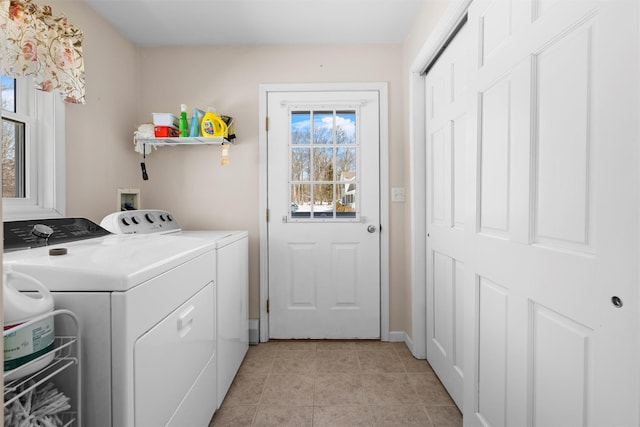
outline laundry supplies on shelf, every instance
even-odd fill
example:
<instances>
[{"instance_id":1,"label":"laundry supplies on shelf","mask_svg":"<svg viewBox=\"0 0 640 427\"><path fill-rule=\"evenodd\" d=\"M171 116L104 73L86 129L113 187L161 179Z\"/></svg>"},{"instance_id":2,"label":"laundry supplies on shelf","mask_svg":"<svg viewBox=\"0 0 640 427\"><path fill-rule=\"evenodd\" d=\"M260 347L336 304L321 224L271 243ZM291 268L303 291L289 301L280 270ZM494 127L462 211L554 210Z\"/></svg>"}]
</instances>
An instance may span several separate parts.
<instances>
[{"instance_id":1,"label":"laundry supplies on shelf","mask_svg":"<svg viewBox=\"0 0 640 427\"><path fill-rule=\"evenodd\" d=\"M218 116L213 108L209 107L202 120L201 126L201 130L202 136L207 137L224 137L227 132L227 124Z\"/></svg>"}]
</instances>

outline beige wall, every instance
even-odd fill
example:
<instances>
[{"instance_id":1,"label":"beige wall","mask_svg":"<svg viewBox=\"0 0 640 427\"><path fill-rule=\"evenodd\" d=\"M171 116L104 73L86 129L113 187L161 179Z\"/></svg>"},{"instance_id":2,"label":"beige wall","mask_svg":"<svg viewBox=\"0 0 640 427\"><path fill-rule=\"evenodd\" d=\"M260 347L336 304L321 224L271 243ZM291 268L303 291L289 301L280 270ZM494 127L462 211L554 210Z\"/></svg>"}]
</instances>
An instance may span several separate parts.
<instances>
[{"instance_id":1,"label":"beige wall","mask_svg":"<svg viewBox=\"0 0 640 427\"><path fill-rule=\"evenodd\" d=\"M39 0L40 4L51 4L54 14L65 14L69 21L83 30L84 37L83 46L86 80L86 105L67 104L66 109L66 216L85 216L99 222L106 214L116 210L116 187L138 186L139 162L132 154L132 128L136 127L138 108L138 84L137 48L123 37L83 2L75 0Z\"/></svg>"},{"instance_id":2,"label":"beige wall","mask_svg":"<svg viewBox=\"0 0 640 427\"><path fill-rule=\"evenodd\" d=\"M236 228L248 229L250 234L250 318L259 318L259 250L258 239L259 221L263 214L258 212L258 131L258 88L260 83L335 82L389 82L389 100L390 158L382 160L390 162L390 186L403 186L402 143L402 84L400 72L401 48L396 45L370 46L239 46L172 48L144 48L140 50L141 96L139 121L149 121L151 112L176 111L181 103L202 108L213 105L218 112L234 116L238 143L231 147L230 166L220 167L220 147L178 147L164 148L150 155L146 164L151 179L141 186L144 207L162 207L175 213L185 229ZM405 281L404 269L398 267L403 260L404 204L392 204L391 209L391 330L404 330L402 319L404 308L398 303L404 301Z\"/></svg>"},{"instance_id":3,"label":"beige wall","mask_svg":"<svg viewBox=\"0 0 640 427\"><path fill-rule=\"evenodd\" d=\"M416 17L405 39L403 46L403 70L409 71L409 68L415 60L431 34L447 7L453 0L425 0L422 8ZM405 100L408 107L408 96ZM403 83L408 83L408 77Z\"/></svg>"},{"instance_id":4,"label":"beige wall","mask_svg":"<svg viewBox=\"0 0 640 427\"><path fill-rule=\"evenodd\" d=\"M118 187L136 187L141 189L142 205L146 208L161 208L174 212L184 229L248 229L250 234L250 318L258 318L259 266L258 226L261 215L258 211L258 85L262 83L365 82L389 82L389 187L406 187L409 195L407 91L408 68L447 3L443 0L428 0L404 45L298 46L217 46L178 48L138 48L124 38L84 3L73 0L46 0L56 13L65 13L71 22L83 29L87 94L87 105L67 105L67 216L87 216L96 221L117 208L116 195ZM146 159L150 180L142 182L139 165L142 157L133 151L132 134L139 124L150 121L152 112L178 112L180 103L186 103L189 108L215 106L219 112L235 117L237 142L231 149L230 166L220 167L220 147L165 147L154 152ZM409 268L409 204L384 202L390 203L390 331L411 331L411 296Z\"/></svg>"}]
</instances>

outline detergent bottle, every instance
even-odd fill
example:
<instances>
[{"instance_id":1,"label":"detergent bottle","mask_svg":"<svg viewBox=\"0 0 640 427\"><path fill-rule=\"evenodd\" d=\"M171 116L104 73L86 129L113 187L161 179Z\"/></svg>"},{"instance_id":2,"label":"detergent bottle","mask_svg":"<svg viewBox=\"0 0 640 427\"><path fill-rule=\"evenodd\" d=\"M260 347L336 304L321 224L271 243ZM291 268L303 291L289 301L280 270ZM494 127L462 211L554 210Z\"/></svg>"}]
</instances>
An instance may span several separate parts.
<instances>
[{"instance_id":1,"label":"detergent bottle","mask_svg":"<svg viewBox=\"0 0 640 427\"><path fill-rule=\"evenodd\" d=\"M222 137L227 130L227 126L223 120L217 115L212 107L209 107L202 120L201 125L201 132L202 136L207 137Z\"/></svg>"},{"instance_id":2,"label":"detergent bottle","mask_svg":"<svg viewBox=\"0 0 640 427\"><path fill-rule=\"evenodd\" d=\"M179 122L179 136L182 137L188 137L189 135L189 129L187 119L187 108L186 104L181 104L181 110Z\"/></svg>"},{"instance_id":3,"label":"detergent bottle","mask_svg":"<svg viewBox=\"0 0 640 427\"><path fill-rule=\"evenodd\" d=\"M35 372L47 366L54 359L54 315L45 316L52 312L54 307L53 297L45 286L39 281L32 277L25 274L9 270L3 277L4 342L4 371L12 371L5 375L5 381L17 379ZM21 292L13 285L13 281L25 281L31 283L35 289L36 293L27 293ZM17 369L31 361L47 353L49 354L25 368ZM29 324L26 323L36 319L41 319Z\"/></svg>"}]
</instances>

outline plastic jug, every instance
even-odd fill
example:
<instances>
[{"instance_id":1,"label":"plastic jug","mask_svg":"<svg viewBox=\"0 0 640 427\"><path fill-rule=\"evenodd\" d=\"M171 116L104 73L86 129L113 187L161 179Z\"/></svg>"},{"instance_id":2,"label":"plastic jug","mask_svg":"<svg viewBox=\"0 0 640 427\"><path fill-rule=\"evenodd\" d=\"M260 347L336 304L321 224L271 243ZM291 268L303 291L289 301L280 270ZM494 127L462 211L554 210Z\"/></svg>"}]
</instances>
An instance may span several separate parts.
<instances>
[{"instance_id":1,"label":"plastic jug","mask_svg":"<svg viewBox=\"0 0 640 427\"><path fill-rule=\"evenodd\" d=\"M10 270L4 274L3 287L4 330L4 371L17 370L5 375L5 381L13 380L28 375L41 369L48 365L54 358L53 350L55 345L54 316L45 314L52 312L54 307L53 297L47 288L38 280L28 275ZM36 294L19 292L12 283L17 280L30 282L35 288ZM46 356L24 368L18 368L49 352ZM24 324L38 318L40 319L30 323Z\"/></svg>"},{"instance_id":2,"label":"plastic jug","mask_svg":"<svg viewBox=\"0 0 640 427\"><path fill-rule=\"evenodd\" d=\"M225 122L216 114L213 108L209 107L202 120L201 125L201 132L202 136L207 137L220 137L224 136L227 131L227 126Z\"/></svg>"}]
</instances>

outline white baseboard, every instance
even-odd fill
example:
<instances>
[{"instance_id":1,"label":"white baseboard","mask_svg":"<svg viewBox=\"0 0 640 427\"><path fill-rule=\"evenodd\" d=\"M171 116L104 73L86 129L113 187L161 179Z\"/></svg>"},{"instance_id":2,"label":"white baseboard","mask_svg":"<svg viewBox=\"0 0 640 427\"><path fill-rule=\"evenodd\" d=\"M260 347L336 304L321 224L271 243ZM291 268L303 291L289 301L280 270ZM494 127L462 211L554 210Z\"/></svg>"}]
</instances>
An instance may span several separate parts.
<instances>
[{"instance_id":1,"label":"white baseboard","mask_svg":"<svg viewBox=\"0 0 640 427\"><path fill-rule=\"evenodd\" d=\"M389 334L389 342L405 342L405 337L408 335L403 331L390 331Z\"/></svg>"},{"instance_id":2,"label":"white baseboard","mask_svg":"<svg viewBox=\"0 0 640 427\"><path fill-rule=\"evenodd\" d=\"M249 344L252 345L257 345L259 342L259 319L249 319Z\"/></svg>"},{"instance_id":3,"label":"white baseboard","mask_svg":"<svg viewBox=\"0 0 640 427\"><path fill-rule=\"evenodd\" d=\"M413 342L412 340L405 331L389 331L389 342L404 342L407 346L409 350L413 353ZM259 319L249 319L249 345L257 345L259 342Z\"/></svg>"},{"instance_id":4,"label":"white baseboard","mask_svg":"<svg viewBox=\"0 0 640 427\"><path fill-rule=\"evenodd\" d=\"M418 357L414 354L413 345L413 341L407 333L403 331L390 331L389 336L389 342L404 342L408 348L414 356L420 359L425 359Z\"/></svg>"}]
</instances>

